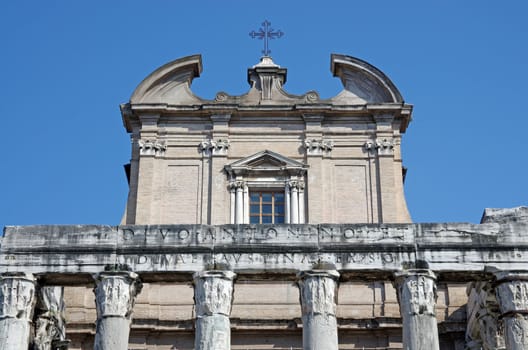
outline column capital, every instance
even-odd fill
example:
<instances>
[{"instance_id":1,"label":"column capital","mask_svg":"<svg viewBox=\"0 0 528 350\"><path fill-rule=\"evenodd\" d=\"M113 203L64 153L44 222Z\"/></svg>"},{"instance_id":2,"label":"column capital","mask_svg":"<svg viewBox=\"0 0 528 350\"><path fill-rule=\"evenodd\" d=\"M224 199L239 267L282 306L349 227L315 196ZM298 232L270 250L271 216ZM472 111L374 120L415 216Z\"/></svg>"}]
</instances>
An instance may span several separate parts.
<instances>
[{"instance_id":1,"label":"column capital","mask_svg":"<svg viewBox=\"0 0 528 350\"><path fill-rule=\"evenodd\" d=\"M495 273L496 281L496 292L497 298L502 315L509 314L523 314L528 315L528 272L526 271L519 272L515 271L501 271Z\"/></svg>"},{"instance_id":2,"label":"column capital","mask_svg":"<svg viewBox=\"0 0 528 350\"><path fill-rule=\"evenodd\" d=\"M199 145L199 149L204 157L215 156L227 156L228 151L230 146L230 141L226 138L220 138L216 139L209 139L202 141Z\"/></svg>"},{"instance_id":3,"label":"column capital","mask_svg":"<svg viewBox=\"0 0 528 350\"><path fill-rule=\"evenodd\" d=\"M233 293L233 281L236 276L235 272L224 270L210 270L206 271L196 272L193 277L195 288L195 301L196 313L198 318L219 314L229 316L231 310L231 306Z\"/></svg>"},{"instance_id":4,"label":"column capital","mask_svg":"<svg viewBox=\"0 0 528 350\"><path fill-rule=\"evenodd\" d=\"M122 317L130 320L136 296L141 290L142 285L137 274L133 272L123 271L118 271L114 272L103 272L93 275L97 285L94 289L98 318L111 317Z\"/></svg>"},{"instance_id":5,"label":"column capital","mask_svg":"<svg viewBox=\"0 0 528 350\"><path fill-rule=\"evenodd\" d=\"M335 270L310 270L308 271L302 271L298 273L298 283L300 287L302 307L303 314L319 314L327 316L336 316L336 290L337 284L340 274Z\"/></svg>"},{"instance_id":6,"label":"column capital","mask_svg":"<svg viewBox=\"0 0 528 350\"><path fill-rule=\"evenodd\" d=\"M36 279L32 274L26 273L6 273L1 275L0 276L0 292L2 302L0 312L0 318L12 318L29 321L32 319L34 306L36 301L35 297Z\"/></svg>"},{"instance_id":7,"label":"column capital","mask_svg":"<svg viewBox=\"0 0 528 350\"><path fill-rule=\"evenodd\" d=\"M407 313L411 315L428 315L435 316L435 306L437 297L436 280L436 276L432 271L424 269L411 269L395 273L395 279L397 292L400 299L400 305L401 313Z\"/></svg>"}]
</instances>

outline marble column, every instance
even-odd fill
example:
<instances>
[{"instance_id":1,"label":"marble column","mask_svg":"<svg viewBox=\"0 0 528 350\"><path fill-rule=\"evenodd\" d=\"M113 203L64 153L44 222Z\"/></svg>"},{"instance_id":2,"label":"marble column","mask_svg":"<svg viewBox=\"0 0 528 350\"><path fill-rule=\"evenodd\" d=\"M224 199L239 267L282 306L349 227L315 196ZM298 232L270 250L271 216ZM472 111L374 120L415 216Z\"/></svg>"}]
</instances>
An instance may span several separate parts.
<instances>
[{"instance_id":1,"label":"marble column","mask_svg":"<svg viewBox=\"0 0 528 350\"><path fill-rule=\"evenodd\" d=\"M435 312L436 296L436 276L431 270L413 269L396 274L396 287L400 306L400 310L403 326L403 348L407 350L439 350L439 343L437 321Z\"/></svg>"},{"instance_id":2,"label":"marble column","mask_svg":"<svg viewBox=\"0 0 528 350\"><path fill-rule=\"evenodd\" d=\"M291 182L290 184L291 194L290 198L291 210L290 219L292 224L298 224L299 222L299 204L298 189L297 182Z\"/></svg>"},{"instance_id":3,"label":"marble column","mask_svg":"<svg viewBox=\"0 0 528 350\"><path fill-rule=\"evenodd\" d=\"M35 294L36 282L33 275L24 273L16 274L6 274L0 275L0 299L1 303L0 316L0 349L5 350L13 350L28 349L30 334L35 303Z\"/></svg>"},{"instance_id":4,"label":"marble column","mask_svg":"<svg viewBox=\"0 0 528 350\"><path fill-rule=\"evenodd\" d=\"M504 333L506 349L511 350L523 350L528 349L528 272L500 272L496 274L497 283L496 288L496 293L500 311L504 324Z\"/></svg>"},{"instance_id":5,"label":"marble column","mask_svg":"<svg viewBox=\"0 0 528 350\"><path fill-rule=\"evenodd\" d=\"M299 211L298 217L299 215L298 221L301 225L305 223L305 205L304 186L304 182L299 182L298 197L299 207L298 211Z\"/></svg>"},{"instance_id":6,"label":"marble column","mask_svg":"<svg viewBox=\"0 0 528 350\"><path fill-rule=\"evenodd\" d=\"M243 199L244 195L244 184L242 181L238 181L234 184L236 184L236 196L235 203L236 201L235 220L236 218L235 223L238 224L242 224L244 219L244 205L243 207L244 201Z\"/></svg>"},{"instance_id":7,"label":"marble column","mask_svg":"<svg viewBox=\"0 0 528 350\"><path fill-rule=\"evenodd\" d=\"M338 336L337 331L336 308L337 283L340 274L334 270L312 270L300 272L298 282L300 290L300 294L302 311L303 335L303 350L338 350Z\"/></svg>"},{"instance_id":8,"label":"marble column","mask_svg":"<svg viewBox=\"0 0 528 350\"><path fill-rule=\"evenodd\" d=\"M286 224L291 223L291 218L290 213L291 211L290 206L291 208L290 199L290 187L288 183L286 183L285 188L285 222Z\"/></svg>"},{"instance_id":9,"label":"marble column","mask_svg":"<svg viewBox=\"0 0 528 350\"><path fill-rule=\"evenodd\" d=\"M96 331L94 346L94 350L128 350L129 335L133 308L135 300L141 289L141 285L137 273L124 271L122 272L103 272L94 276L96 282L96 286L94 290L95 296L97 316Z\"/></svg>"},{"instance_id":10,"label":"marble column","mask_svg":"<svg viewBox=\"0 0 528 350\"><path fill-rule=\"evenodd\" d=\"M211 271L196 272L194 276L195 294L196 327L195 336L195 350L229 350L231 341L230 321L229 317L231 309L233 293L233 281L237 274L230 271L209 270Z\"/></svg>"},{"instance_id":11,"label":"marble column","mask_svg":"<svg viewBox=\"0 0 528 350\"><path fill-rule=\"evenodd\" d=\"M64 287L60 286L45 286L40 288L37 294L37 303L35 309L35 335L32 350L48 350L67 349L69 342L66 338L65 319Z\"/></svg>"}]
</instances>

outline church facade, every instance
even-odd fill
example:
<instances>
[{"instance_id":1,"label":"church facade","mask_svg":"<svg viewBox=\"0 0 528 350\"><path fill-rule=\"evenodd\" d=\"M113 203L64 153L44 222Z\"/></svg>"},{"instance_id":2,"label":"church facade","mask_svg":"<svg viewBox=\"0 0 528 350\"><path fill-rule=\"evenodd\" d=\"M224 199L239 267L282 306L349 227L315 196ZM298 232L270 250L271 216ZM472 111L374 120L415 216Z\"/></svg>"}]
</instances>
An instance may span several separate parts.
<instances>
[{"instance_id":1,"label":"church facade","mask_svg":"<svg viewBox=\"0 0 528 350\"><path fill-rule=\"evenodd\" d=\"M454 223L412 224L403 189L405 176L400 145L412 116L412 105L406 104L397 88L383 72L366 62L348 55L331 55L331 73L342 81L343 89L337 96L323 100L315 90L296 96L284 90L288 71L266 56L247 71L248 93L236 97L220 91L212 101L194 95L190 84L203 71L200 55L181 58L158 68L138 85L127 104L120 105L124 126L132 138L131 162L126 168L130 191L121 225L37 226L5 227L0 254L0 296L3 301L0 320L0 348L5 349L198 349L446 349L528 349L528 208L487 209L480 224Z\"/></svg>"}]
</instances>

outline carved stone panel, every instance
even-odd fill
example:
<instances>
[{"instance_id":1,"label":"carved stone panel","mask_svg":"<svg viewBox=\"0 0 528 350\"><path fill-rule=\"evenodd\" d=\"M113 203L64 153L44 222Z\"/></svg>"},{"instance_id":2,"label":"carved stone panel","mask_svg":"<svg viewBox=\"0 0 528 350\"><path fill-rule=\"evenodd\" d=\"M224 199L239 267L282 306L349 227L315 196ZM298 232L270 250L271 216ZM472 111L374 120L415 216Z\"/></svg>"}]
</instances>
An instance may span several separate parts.
<instances>
[{"instance_id":1,"label":"carved stone panel","mask_svg":"<svg viewBox=\"0 0 528 350\"><path fill-rule=\"evenodd\" d=\"M35 336L33 343L33 350L48 350L67 349L68 342L66 338L65 320L64 316L65 306L63 298L65 288L57 286L46 286L41 288L38 293L37 303L36 307Z\"/></svg>"}]
</instances>

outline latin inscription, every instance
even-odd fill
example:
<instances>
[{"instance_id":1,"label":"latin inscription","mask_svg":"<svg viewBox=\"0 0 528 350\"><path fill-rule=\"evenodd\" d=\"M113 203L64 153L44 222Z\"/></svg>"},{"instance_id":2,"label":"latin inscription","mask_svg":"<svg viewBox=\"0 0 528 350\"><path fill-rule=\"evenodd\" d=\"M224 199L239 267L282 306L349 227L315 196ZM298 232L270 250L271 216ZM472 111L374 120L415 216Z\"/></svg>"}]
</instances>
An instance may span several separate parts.
<instances>
[{"instance_id":1,"label":"latin inscription","mask_svg":"<svg viewBox=\"0 0 528 350\"><path fill-rule=\"evenodd\" d=\"M364 226L354 227L350 226L296 225L272 226L239 225L209 226L193 225L189 226L155 227L129 227L123 226L119 228L119 236L125 244L129 242L162 243L206 245L220 243L238 243L242 244L292 242L305 243L316 242L320 243L345 242L367 242L371 243L380 242L402 242L412 240L414 233L412 226Z\"/></svg>"}]
</instances>

